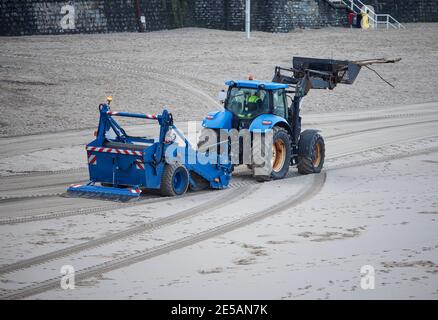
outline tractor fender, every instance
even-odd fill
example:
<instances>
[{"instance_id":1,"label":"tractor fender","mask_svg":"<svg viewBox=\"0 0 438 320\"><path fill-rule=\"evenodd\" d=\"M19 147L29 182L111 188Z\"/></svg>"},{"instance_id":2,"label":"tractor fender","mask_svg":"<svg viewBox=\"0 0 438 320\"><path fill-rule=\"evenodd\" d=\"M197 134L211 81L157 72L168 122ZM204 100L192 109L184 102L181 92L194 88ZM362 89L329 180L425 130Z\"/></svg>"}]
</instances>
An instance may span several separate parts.
<instances>
[{"instance_id":1,"label":"tractor fender","mask_svg":"<svg viewBox=\"0 0 438 320\"><path fill-rule=\"evenodd\" d=\"M266 131L271 129L276 126L279 126L285 128L288 132L290 135L292 131L290 126L285 119L279 116L271 114L262 114L255 118L252 122L249 128L250 132L257 131Z\"/></svg>"},{"instance_id":2,"label":"tractor fender","mask_svg":"<svg viewBox=\"0 0 438 320\"><path fill-rule=\"evenodd\" d=\"M207 117L202 121L202 127L206 128L215 129L232 129L232 113L226 110L222 111L217 111L208 113Z\"/></svg>"}]
</instances>

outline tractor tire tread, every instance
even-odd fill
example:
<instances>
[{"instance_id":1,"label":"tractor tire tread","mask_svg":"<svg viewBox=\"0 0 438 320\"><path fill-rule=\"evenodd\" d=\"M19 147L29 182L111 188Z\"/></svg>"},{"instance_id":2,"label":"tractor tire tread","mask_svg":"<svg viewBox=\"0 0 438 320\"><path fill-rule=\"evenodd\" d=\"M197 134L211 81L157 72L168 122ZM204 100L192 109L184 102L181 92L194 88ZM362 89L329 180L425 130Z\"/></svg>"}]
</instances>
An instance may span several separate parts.
<instances>
[{"instance_id":1,"label":"tractor tire tread","mask_svg":"<svg viewBox=\"0 0 438 320\"><path fill-rule=\"evenodd\" d=\"M323 139L321 135L317 131L313 130L306 130L301 133L299 144L298 155L298 163L297 165L298 173L303 175L321 172L324 162L325 156L325 144ZM313 146L319 142L321 147L321 159L320 163L317 168L313 164Z\"/></svg>"},{"instance_id":2,"label":"tractor tire tread","mask_svg":"<svg viewBox=\"0 0 438 320\"><path fill-rule=\"evenodd\" d=\"M291 154L290 149L290 138L289 134L287 130L281 127L277 126L276 125L273 129L273 138L275 139L276 136L280 134L284 134L285 136L284 137L287 143L286 152L285 166L287 166L287 169L284 169L284 173L283 171L280 175L275 175L272 173L269 175L254 175L255 180L259 182L263 182L271 180L271 179L276 180L284 178L286 176L289 169L290 159ZM254 152L258 152L261 153L262 144L258 144L257 145L253 145Z\"/></svg>"}]
</instances>

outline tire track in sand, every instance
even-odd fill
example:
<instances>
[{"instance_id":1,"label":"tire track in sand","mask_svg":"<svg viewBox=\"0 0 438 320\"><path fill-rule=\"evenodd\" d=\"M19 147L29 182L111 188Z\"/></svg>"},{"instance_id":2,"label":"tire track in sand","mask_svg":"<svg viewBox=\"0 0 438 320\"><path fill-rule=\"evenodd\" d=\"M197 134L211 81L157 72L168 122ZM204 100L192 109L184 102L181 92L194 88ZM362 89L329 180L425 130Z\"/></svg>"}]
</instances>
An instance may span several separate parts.
<instances>
[{"instance_id":1,"label":"tire track in sand","mask_svg":"<svg viewBox=\"0 0 438 320\"><path fill-rule=\"evenodd\" d=\"M20 223L58 218L76 215L95 213L107 210L116 209L123 206L132 205L139 205L144 203L144 201L150 201L155 202L158 200L153 198L151 200L147 199L128 204L122 204L118 203L110 205L105 205L100 207L82 208L72 210L53 212L55 213L31 216L23 216L15 218L0 219L0 225ZM429 121L424 121L409 123L404 123L400 124L367 129L363 129L330 136L327 140L338 139L344 136L348 136L357 133L369 132L382 130L420 124L435 122L435 120L427 120ZM0 199L0 204L3 202L29 200L47 197L47 195L37 195L39 196L11 199ZM251 183L251 179L247 179L242 181L235 179L231 184L232 185L246 184ZM352 153L357 153L373 149L375 147L369 147ZM50 196L55 197L64 194L64 191L60 193L56 193ZM64 174L66 170L60 172ZM336 159L341 156L335 156ZM332 159L330 158L326 160Z\"/></svg>"},{"instance_id":2,"label":"tire track in sand","mask_svg":"<svg viewBox=\"0 0 438 320\"><path fill-rule=\"evenodd\" d=\"M253 213L241 218L174 241L149 249L140 251L126 256L93 266L91 266L75 272L75 279L79 281L110 271L117 269L164 254L189 246L208 239L234 230L263 219L297 205L311 198L321 190L326 180L326 175L324 172L313 176L313 182L303 188L295 195L275 205L263 210ZM59 286L59 278L53 278L45 281L18 289L4 295L0 296L0 299L20 299L34 295L55 288Z\"/></svg>"},{"instance_id":3,"label":"tire track in sand","mask_svg":"<svg viewBox=\"0 0 438 320\"><path fill-rule=\"evenodd\" d=\"M230 204L244 197L259 187L258 185L252 186L248 185L237 190L227 190L221 195L211 200L196 206L156 220L138 225L95 239L45 254L37 256L0 267L0 275L9 273L43 263L75 253L93 248L116 241L130 237L134 235L159 228L203 213L206 211L214 210Z\"/></svg>"},{"instance_id":4,"label":"tire track in sand","mask_svg":"<svg viewBox=\"0 0 438 320\"><path fill-rule=\"evenodd\" d=\"M210 191L198 191L200 192L191 193L171 198L167 197L154 196L150 195L142 196L141 199L126 203L101 200L102 204L94 207L90 207L85 203L78 203L82 206L78 209L68 210L63 210L52 212L51 213L0 219L0 226L30 222L40 221L74 216L79 215L86 215L105 211L114 210L137 206L149 204L169 201L173 199L184 197L193 197L198 196ZM237 192L242 188L247 186L256 184L255 180L248 178L241 178L231 182L229 186L230 190ZM44 197L36 197L34 198L27 198L27 200L38 200ZM77 199L78 202L82 198L67 198L64 199ZM14 199L10 202L15 202L19 200ZM59 195L66 194L64 192ZM7 200L3 202L7 202Z\"/></svg>"},{"instance_id":5,"label":"tire track in sand","mask_svg":"<svg viewBox=\"0 0 438 320\"><path fill-rule=\"evenodd\" d=\"M194 244L245 226L286 210L308 200L318 193L324 185L326 178L326 172L324 171L320 174L314 175L312 183L304 188L294 196L266 209L248 215L239 219L230 222L162 245L103 263L82 269L75 274L75 278L80 281L107 272L125 267L135 263L153 258ZM53 278L45 281L12 291L1 296L0 299L21 299L53 289L56 289L59 285L59 278ZM417 150L406 153L390 155L376 158L363 160L345 164L341 164L330 167L328 170L335 170L364 165L371 164L409 157L438 151L438 147Z\"/></svg>"}]
</instances>

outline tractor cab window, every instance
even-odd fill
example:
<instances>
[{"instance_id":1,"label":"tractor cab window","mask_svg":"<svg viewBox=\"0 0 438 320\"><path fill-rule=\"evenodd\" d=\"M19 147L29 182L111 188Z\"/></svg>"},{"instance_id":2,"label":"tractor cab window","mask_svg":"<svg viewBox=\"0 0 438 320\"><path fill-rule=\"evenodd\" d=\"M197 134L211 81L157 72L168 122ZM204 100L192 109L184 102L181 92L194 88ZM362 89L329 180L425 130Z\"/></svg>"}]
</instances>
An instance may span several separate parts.
<instances>
[{"instance_id":1,"label":"tractor cab window","mask_svg":"<svg viewBox=\"0 0 438 320\"><path fill-rule=\"evenodd\" d=\"M287 118L287 107L285 90L283 89L279 89L281 90L277 90L273 91L273 113L283 118Z\"/></svg>"},{"instance_id":2,"label":"tractor cab window","mask_svg":"<svg viewBox=\"0 0 438 320\"><path fill-rule=\"evenodd\" d=\"M240 119L251 119L256 117L261 114L269 113L269 96L266 90L260 89L247 88L243 88L233 87L230 91L225 108L231 112L235 115Z\"/></svg>"}]
</instances>

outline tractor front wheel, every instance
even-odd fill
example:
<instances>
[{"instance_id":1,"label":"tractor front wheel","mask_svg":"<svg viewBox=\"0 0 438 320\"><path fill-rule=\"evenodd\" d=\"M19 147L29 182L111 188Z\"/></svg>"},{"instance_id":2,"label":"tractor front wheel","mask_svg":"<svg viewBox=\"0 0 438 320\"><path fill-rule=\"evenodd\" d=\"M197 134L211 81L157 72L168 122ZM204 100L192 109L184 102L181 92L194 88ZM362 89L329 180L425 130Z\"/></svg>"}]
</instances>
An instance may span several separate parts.
<instances>
[{"instance_id":1,"label":"tractor front wheel","mask_svg":"<svg viewBox=\"0 0 438 320\"><path fill-rule=\"evenodd\" d=\"M300 136L299 146L298 151L298 172L301 174L305 174L320 173L323 167L324 162L325 158L325 144L323 139L321 135L315 130L305 130Z\"/></svg>"},{"instance_id":2,"label":"tractor front wheel","mask_svg":"<svg viewBox=\"0 0 438 320\"><path fill-rule=\"evenodd\" d=\"M187 170L184 166L177 164L166 164L161 180L161 184L160 191L161 195L166 196L175 196L184 194L187 190L189 186L189 174Z\"/></svg>"}]
</instances>

